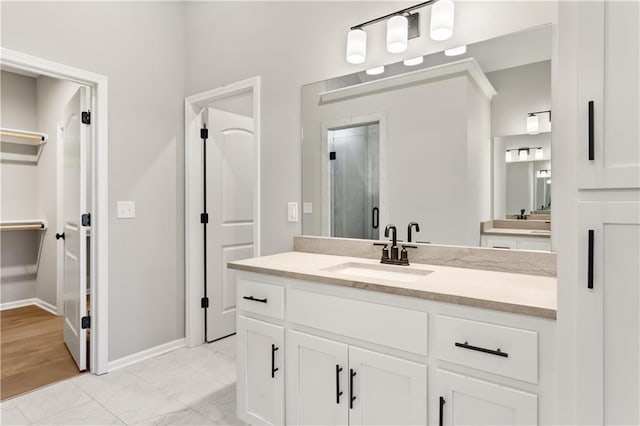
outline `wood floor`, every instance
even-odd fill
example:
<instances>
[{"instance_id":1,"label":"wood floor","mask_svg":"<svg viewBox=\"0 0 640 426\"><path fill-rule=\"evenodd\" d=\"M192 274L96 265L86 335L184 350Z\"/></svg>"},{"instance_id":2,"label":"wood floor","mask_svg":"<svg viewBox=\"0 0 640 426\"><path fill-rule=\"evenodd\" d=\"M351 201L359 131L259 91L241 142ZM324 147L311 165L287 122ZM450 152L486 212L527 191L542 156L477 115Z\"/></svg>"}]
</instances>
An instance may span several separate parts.
<instances>
[{"instance_id":1,"label":"wood floor","mask_svg":"<svg viewBox=\"0 0 640 426\"><path fill-rule=\"evenodd\" d=\"M63 317L54 315L36 306L25 307L7 310L1 312L0 358L1 362L0 389L1 401L9 398L46 385L81 374L77 368L63 341Z\"/></svg>"}]
</instances>

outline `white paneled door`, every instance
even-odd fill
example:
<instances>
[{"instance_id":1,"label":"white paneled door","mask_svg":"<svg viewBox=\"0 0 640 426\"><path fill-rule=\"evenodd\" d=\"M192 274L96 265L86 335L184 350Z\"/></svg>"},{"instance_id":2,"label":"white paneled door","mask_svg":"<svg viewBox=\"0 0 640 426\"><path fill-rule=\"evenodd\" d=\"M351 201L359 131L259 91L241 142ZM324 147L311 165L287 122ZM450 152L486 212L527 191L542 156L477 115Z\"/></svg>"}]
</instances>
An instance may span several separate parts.
<instances>
[{"instance_id":1,"label":"white paneled door","mask_svg":"<svg viewBox=\"0 0 640 426\"><path fill-rule=\"evenodd\" d=\"M208 222L207 255L207 294L210 301L207 317L207 340L212 341L232 334L236 332L235 316L235 271L226 268L228 262L254 257L254 195L256 178L255 159L256 151L252 118L215 109L208 107L206 120L209 128L209 139L207 143L207 179L206 183Z\"/></svg>"},{"instance_id":2,"label":"white paneled door","mask_svg":"<svg viewBox=\"0 0 640 426\"><path fill-rule=\"evenodd\" d=\"M87 147L90 140L89 126L82 123L82 111L89 111L89 89L82 87L74 95L65 107L62 145L63 143L63 220L64 232L63 293L64 323L63 328L64 340L80 371L87 369L86 330L82 328L82 318L87 315L86 290L87 265L86 258L86 247L87 228L82 225L82 215L88 213L86 196L87 174Z\"/></svg>"}]
</instances>

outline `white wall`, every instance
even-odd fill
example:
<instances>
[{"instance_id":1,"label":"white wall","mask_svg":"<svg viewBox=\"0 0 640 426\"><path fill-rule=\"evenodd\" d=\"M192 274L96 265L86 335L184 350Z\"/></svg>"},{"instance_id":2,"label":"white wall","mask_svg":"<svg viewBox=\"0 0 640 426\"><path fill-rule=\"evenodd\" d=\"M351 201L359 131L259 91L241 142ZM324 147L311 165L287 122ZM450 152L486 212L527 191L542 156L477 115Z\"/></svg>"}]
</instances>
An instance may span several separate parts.
<instances>
[{"instance_id":1,"label":"white wall","mask_svg":"<svg viewBox=\"0 0 640 426\"><path fill-rule=\"evenodd\" d=\"M0 287L0 302L3 303L32 298L36 296L36 277L33 266L36 262L41 233L31 231L14 231L0 233L0 246L2 271L0 275L2 283ZM0 167L0 196L1 202L0 221L37 219L37 180L36 165L1 162ZM1 113L0 127L37 131L37 98L35 78L2 71L0 78L0 95ZM30 270L25 274L25 266Z\"/></svg>"},{"instance_id":2,"label":"white wall","mask_svg":"<svg viewBox=\"0 0 640 426\"><path fill-rule=\"evenodd\" d=\"M3 2L1 24L2 46L108 76L109 80L109 191L109 359L113 360L184 336L184 185L183 110L185 90L185 52L184 7L183 3L113 2ZM137 217L133 220L117 220L116 215L116 200L135 200Z\"/></svg>"},{"instance_id":3,"label":"white wall","mask_svg":"<svg viewBox=\"0 0 640 426\"><path fill-rule=\"evenodd\" d=\"M37 175L37 216L48 221L49 227L44 239L37 280L36 297L53 305L57 305L56 290L56 256L57 242L55 238L56 232L62 232L57 226L57 147L59 142L57 138L57 123L64 121L64 107L80 86L70 82L40 76L36 79L37 93L37 124L39 131L47 133L49 137L36 169Z\"/></svg>"}]
</instances>

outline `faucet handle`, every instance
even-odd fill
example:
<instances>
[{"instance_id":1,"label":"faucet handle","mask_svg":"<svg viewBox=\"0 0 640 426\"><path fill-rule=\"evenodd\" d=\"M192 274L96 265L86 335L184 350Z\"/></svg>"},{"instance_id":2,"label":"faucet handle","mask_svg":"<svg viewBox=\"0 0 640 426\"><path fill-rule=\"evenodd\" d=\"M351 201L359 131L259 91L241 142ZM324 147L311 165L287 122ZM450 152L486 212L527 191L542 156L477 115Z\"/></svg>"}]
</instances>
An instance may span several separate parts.
<instances>
[{"instance_id":1,"label":"faucet handle","mask_svg":"<svg viewBox=\"0 0 640 426\"><path fill-rule=\"evenodd\" d=\"M412 245L402 244L403 249L412 248L412 249L416 249L419 248L415 245Z\"/></svg>"},{"instance_id":2,"label":"faucet handle","mask_svg":"<svg viewBox=\"0 0 640 426\"><path fill-rule=\"evenodd\" d=\"M388 245L388 243L378 242L373 243L374 246L382 246L387 247Z\"/></svg>"},{"instance_id":3,"label":"faucet handle","mask_svg":"<svg viewBox=\"0 0 640 426\"><path fill-rule=\"evenodd\" d=\"M373 243L374 246L382 246L382 253L381 262L383 262L389 259L389 252L388 243L384 243L380 242L378 243Z\"/></svg>"}]
</instances>

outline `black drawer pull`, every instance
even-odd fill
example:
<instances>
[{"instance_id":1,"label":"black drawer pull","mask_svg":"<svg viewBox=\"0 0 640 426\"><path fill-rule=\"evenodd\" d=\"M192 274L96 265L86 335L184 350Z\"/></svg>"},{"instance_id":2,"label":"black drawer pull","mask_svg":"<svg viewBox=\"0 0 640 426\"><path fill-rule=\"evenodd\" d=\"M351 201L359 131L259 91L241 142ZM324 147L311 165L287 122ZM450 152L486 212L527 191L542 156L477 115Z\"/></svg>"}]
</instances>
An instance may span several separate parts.
<instances>
[{"instance_id":1,"label":"black drawer pull","mask_svg":"<svg viewBox=\"0 0 640 426\"><path fill-rule=\"evenodd\" d=\"M588 230L588 268L587 285L588 289L594 289L594 230Z\"/></svg>"},{"instance_id":2,"label":"black drawer pull","mask_svg":"<svg viewBox=\"0 0 640 426\"><path fill-rule=\"evenodd\" d=\"M267 304L267 298L262 299L253 297L254 296L243 296L243 299L258 302Z\"/></svg>"},{"instance_id":3,"label":"black drawer pull","mask_svg":"<svg viewBox=\"0 0 640 426\"><path fill-rule=\"evenodd\" d=\"M336 364L336 403L340 405L340 397L343 393L340 389L340 374L343 370L343 368Z\"/></svg>"},{"instance_id":4,"label":"black drawer pull","mask_svg":"<svg viewBox=\"0 0 640 426\"><path fill-rule=\"evenodd\" d=\"M444 424L444 410L443 410L445 402L446 402L444 398L441 395L439 398L439 426L443 426Z\"/></svg>"},{"instance_id":5,"label":"black drawer pull","mask_svg":"<svg viewBox=\"0 0 640 426\"><path fill-rule=\"evenodd\" d=\"M594 124L594 101L589 101L588 104L588 145L589 143L588 150L588 160L593 161L595 157Z\"/></svg>"},{"instance_id":6,"label":"black drawer pull","mask_svg":"<svg viewBox=\"0 0 640 426\"><path fill-rule=\"evenodd\" d=\"M56 240L63 239L64 241L65 237L65 233L64 232L60 234L58 233L56 233L55 236Z\"/></svg>"},{"instance_id":7,"label":"black drawer pull","mask_svg":"<svg viewBox=\"0 0 640 426\"><path fill-rule=\"evenodd\" d=\"M357 373L352 369L350 369L350 384L349 388L350 394L350 409L353 409L353 403L356 399L356 397L354 394L354 377Z\"/></svg>"},{"instance_id":8,"label":"black drawer pull","mask_svg":"<svg viewBox=\"0 0 640 426\"><path fill-rule=\"evenodd\" d=\"M469 345L468 342L461 343L457 342L455 342L455 347L460 347L466 349L482 352L503 357L508 357L508 353L507 352L503 352L498 348L497 350L493 350L475 346Z\"/></svg>"},{"instance_id":9,"label":"black drawer pull","mask_svg":"<svg viewBox=\"0 0 640 426\"><path fill-rule=\"evenodd\" d=\"M275 372L279 370L279 369L275 367L275 352L280 349L274 345L276 344L272 344L271 353L271 377L274 378L275 378Z\"/></svg>"}]
</instances>

